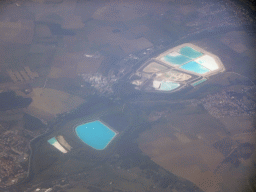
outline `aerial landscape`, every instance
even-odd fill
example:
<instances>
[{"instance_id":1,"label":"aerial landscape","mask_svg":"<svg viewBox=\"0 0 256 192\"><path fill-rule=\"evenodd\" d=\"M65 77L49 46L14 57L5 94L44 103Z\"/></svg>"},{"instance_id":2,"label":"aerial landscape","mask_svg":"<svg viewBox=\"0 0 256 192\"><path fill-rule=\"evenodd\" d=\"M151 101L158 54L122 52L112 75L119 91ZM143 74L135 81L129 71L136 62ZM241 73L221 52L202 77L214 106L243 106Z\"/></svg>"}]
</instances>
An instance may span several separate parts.
<instances>
[{"instance_id":1,"label":"aerial landscape","mask_svg":"<svg viewBox=\"0 0 256 192\"><path fill-rule=\"evenodd\" d=\"M255 24L255 4L249 0L194 0L163 0L159 1L147 0L22 0L2 0L0 6L0 191L7 192L174 192L225 192L256 191L256 135L255 124L256 94L255 57L256 53Z\"/></svg>"}]
</instances>

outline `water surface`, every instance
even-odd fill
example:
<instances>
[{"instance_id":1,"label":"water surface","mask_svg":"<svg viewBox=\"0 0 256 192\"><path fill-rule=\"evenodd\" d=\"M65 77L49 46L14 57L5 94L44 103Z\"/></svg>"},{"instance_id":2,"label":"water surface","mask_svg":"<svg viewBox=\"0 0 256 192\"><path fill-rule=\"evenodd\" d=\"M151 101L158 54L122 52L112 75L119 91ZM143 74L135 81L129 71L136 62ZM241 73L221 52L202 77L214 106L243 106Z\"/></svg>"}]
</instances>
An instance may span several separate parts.
<instances>
[{"instance_id":1,"label":"water surface","mask_svg":"<svg viewBox=\"0 0 256 192\"><path fill-rule=\"evenodd\" d=\"M102 150L106 148L107 146L115 136L116 134L116 132L115 132L101 122L97 120L98 121L95 121L77 126L75 130L78 137L85 143L93 148L97 150Z\"/></svg>"}]
</instances>

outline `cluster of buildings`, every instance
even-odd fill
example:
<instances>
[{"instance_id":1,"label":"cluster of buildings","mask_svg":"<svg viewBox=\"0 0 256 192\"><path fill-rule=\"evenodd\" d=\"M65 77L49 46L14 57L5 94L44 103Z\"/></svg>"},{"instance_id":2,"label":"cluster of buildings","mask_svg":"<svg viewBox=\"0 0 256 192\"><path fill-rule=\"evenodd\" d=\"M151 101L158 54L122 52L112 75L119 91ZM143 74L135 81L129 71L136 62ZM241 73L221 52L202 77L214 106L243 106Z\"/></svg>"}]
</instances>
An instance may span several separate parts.
<instances>
[{"instance_id":1,"label":"cluster of buildings","mask_svg":"<svg viewBox=\"0 0 256 192\"><path fill-rule=\"evenodd\" d=\"M112 85L117 81L117 77L116 79L115 75L111 75L107 77L106 77L99 73L95 73L97 74L82 74L82 79L83 77L84 81L90 83L92 87L96 89L99 93L104 94L108 94L106 95L113 93Z\"/></svg>"},{"instance_id":2,"label":"cluster of buildings","mask_svg":"<svg viewBox=\"0 0 256 192\"><path fill-rule=\"evenodd\" d=\"M0 187L5 187L17 183L18 180L26 177L27 175L27 167L25 167L26 163L27 161L28 163L29 153L29 143L30 139L28 139L22 136L23 135L20 131L14 130L16 131L6 131L1 133L0 136L0 168L1 166L0 173Z\"/></svg>"},{"instance_id":3,"label":"cluster of buildings","mask_svg":"<svg viewBox=\"0 0 256 192\"><path fill-rule=\"evenodd\" d=\"M198 9L197 13L197 18L192 21L187 23L186 26L191 27L190 29L190 33L187 34L184 38L188 37L189 36L201 33L203 31L211 31L219 27L224 29L228 26L238 26L236 27L250 23L253 19L249 16L248 11L243 8L243 6L239 6L235 3L233 1L227 0L225 2L221 3L206 2L202 2L202 6Z\"/></svg>"},{"instance_id":4,"label":"cluster of buildings","mask_svg":"<svg viewBox=\"0 0 256 192\"><path fill-rule=\"evenodd\" d=\"M251 116L255 114L256 104L256 102L249 98L247 94L248 93L248 89L251 89L251 87L247 87L247 88L242 90L242 92L238 93L235 92L231 90L227 89L213 95L209 95L201 100L200 102L202 103L206 110L208 110L210 114L217 118L227 116L237 116L246 115Z\"/></svg>"},{"instance_id":5,"label":"cluster of buildings","mask_svg":"<svg viewBox=\"0 0 256 192\"><path fill-rule=\"evenodd\" d=\"M0 192L1 188L5 188L14 184L18 182L27 177L29 160L30 150L30 141L43 133L45 130L38 127L32 127L35 129L29 129L32 128L26 124L29 122L33 124L32 120L25 117L23 109L12 109L14 110L1 111L0 114Z\"/></svg>"}]
</instances>

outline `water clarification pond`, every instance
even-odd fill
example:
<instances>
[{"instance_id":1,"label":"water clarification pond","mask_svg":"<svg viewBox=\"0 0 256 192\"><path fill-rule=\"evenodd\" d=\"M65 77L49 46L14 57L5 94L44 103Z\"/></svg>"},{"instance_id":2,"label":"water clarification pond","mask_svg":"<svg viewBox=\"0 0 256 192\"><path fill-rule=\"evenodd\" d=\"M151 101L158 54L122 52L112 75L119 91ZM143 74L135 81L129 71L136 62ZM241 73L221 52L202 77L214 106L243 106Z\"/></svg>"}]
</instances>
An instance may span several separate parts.
<instances>
[{"instance_id":1,"label":"water clarification pond","mask_svg":"<svg viewBox=\"0 0 256 192\"><path fill-rule=\"evenodd\" d=\"M181 52L179 53L192 59L193 59L197 58L203 55L204 54L200 52L195 50L195 49L192 48L188 46L184 46L186 47L181 48L179 52Z\"/></svg>"},{"instance_id":2,"label":"water clarification pond","mask_svg":"<svg viewBox=\"0 0 256 192\"><path fill-rule=\"evenodd\" d=\"M117 134L116 132L111 129L101 122L102 121L96 120L98 121L95 121L80 125L75 128L75 131L78 137L85 143L91 147L97 150L102 150L106 148L108 144L112 141Z\"/></svg>"},{"instance_id":3,"label":"water clarification pond","mask_svg":"<svg viewBox=\"0 0 256 192\"><path fill-rule=\"evenodd\" d=\"M185 69L185 70L193 72L199 74L203 74L209 72L209 69L206 68L194 61L192 61L186 64L181 66L180 68Z\"/></svg>"}]
</instances>

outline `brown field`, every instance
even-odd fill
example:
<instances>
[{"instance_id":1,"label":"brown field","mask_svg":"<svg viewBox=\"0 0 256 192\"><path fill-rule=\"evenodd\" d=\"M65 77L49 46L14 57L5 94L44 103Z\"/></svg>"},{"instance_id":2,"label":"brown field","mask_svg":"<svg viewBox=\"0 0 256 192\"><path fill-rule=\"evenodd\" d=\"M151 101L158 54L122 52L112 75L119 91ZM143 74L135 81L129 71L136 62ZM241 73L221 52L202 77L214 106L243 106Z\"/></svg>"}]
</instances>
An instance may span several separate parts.
<instances>
[{"instance_id":1,"label":"brown field","mask_svg":"<svg viewBox=\"0 0 256 192\"><path fill-rule=\"evenodd\" d=\"M33 100L32 102L27 109L27 112L32 115L36 115L35 114L41 118L45 118L44 117L47 119L51 118L54 118L57 114L66 112L71 110L75 108L84 102L84 100L76 96L74 96L64 92L52 89L44 88L36 88L32 90L31 96Z\"/></svg>"},{"instance_id":2,"label":"brown field","mask_svg":"<svg viewBox=\"0 0 256 192\"><path fill-rule=\"evenodd\" d=\"M102 56L98 58L89 58L85 57L83 61L78 62L77 69L77 74L81 74L96 73L101 64L104 59L104 57Z\"/></svg>"},{"instance_id":3,"label":"brown field","mask_svg":"<svg viewBox=\"0 0 256 192\"><path fill-rule=\"evenodd\" d=\"M246 33L244 32L238 31L234 31L236 32L230 32L225 35L225 36L221 38L221 42L230 47L231 49L240 54L241 53L242 53L248 50L248 49L242 40L245 35L246 37Z\"/></svg>"},{"instance_id":4,"label":"brown field","mask_svg":"<svg viewBox=\"0 0 256 192\"><path fill-rule=\"evenodd\" d=\"M197 140L190 140L185 134L177 133L174 134L178 137L174 139L173 137L161 136L156 139L157 140L152 141L148 139L148 135L152 135L151 130L140 135L139 142L139 146L145 154L151 157L152 160L169 171L177 175L189 180L193 182L197 185L202 189L206 191L216 191L220 190L219 185L222 181L221 177L213 173L219 164L223 161L224 157L220 152L213 147L208 145L207 143L199 139Z\"/></svg>"},{"instance_id":5,"label":"brown field","mask_svg":"<svg viewBox=\"0 0 256 192\"><path fill-rule=\"evenodd\" d=\"M226 116L228 117L223 117L219 118L219 119L231 133L233 135L242 133L246 132L245 133L254 129L253 118L254 117L246 116L237 116L239 117L233 116Z\"/></svg>"},{"instance_id":6,"label":"brown field","mask_svg":"<svg viewBox=\"0 0 256 192\"><path fill-rule=\"evenodd\" d=\"M0 40L5 42L16 43L24 44L28 44L32 43L33 36L34 32L34 25L33 21L27 20L20 20L16 22L10 22L6 21L4 22L0 22Z\"/></svg>"},{"instance_id":7,"label":"brown field","mask_svg":"<svg viewBox=\"0 0 256 192\"><path fill-rule=\"evenodd\" d=\"M105 6L99 7L94 13L92 17L95 19L99 20L116 21L123 21L137 19L135 18L141 17L146 14L143 10L143 3L132 1L134 2L124 2L122 3L118 2L118 4L114 1L112 1ZM141 11L137 10L140 9Z\"/></svg>"},{"instance_id":8,"label":"brown field","mask_svg":"<svg viewBox=\"0 0 256 192\"><path fill-rule=\"evenodd\" d=\"M107 44L109 44L113 46L119 46L126 54L137 51L145 49L153 46L153 44L147 39L143 37L136 39L132 39L132 40L124 38L121 34L112 33L115 28L111 27L98 27L91 31L92 32L88 35L88 39L89 43L91 46L96 45L101 46Z\"/></svg>"},{"instance_id":9,"label":"brown field","mask_svg":"<svg viewBox=\"0 0 256 192\"><path fill-rule=\"evenodd\" d=\"M164 117L168 122L155 124L151 129L141 133L137 141L141 150L155 162L167 170L194 183L203 190L207 192L224 191L242 191L247 185L247 181L253 162L253 158L245 159L241 159L241 164L238 168L230 163L223 163L225 157L218 149L213 146L214 143L223 139L228 138L233 141L232 148L233 150L238 144L247 142L255 144L255 133L248 132L247 128L252 127L252 120L248 117L236 117L236 121L233 117L224 118L219 121L215 119L208 114L198 112L197 109L190 106L177 110L173 110ZM224 130L224 128L230 131L232 135L228 135ZM254 157L255 153L251 156Z\"/></svg>"}]
</instances>

